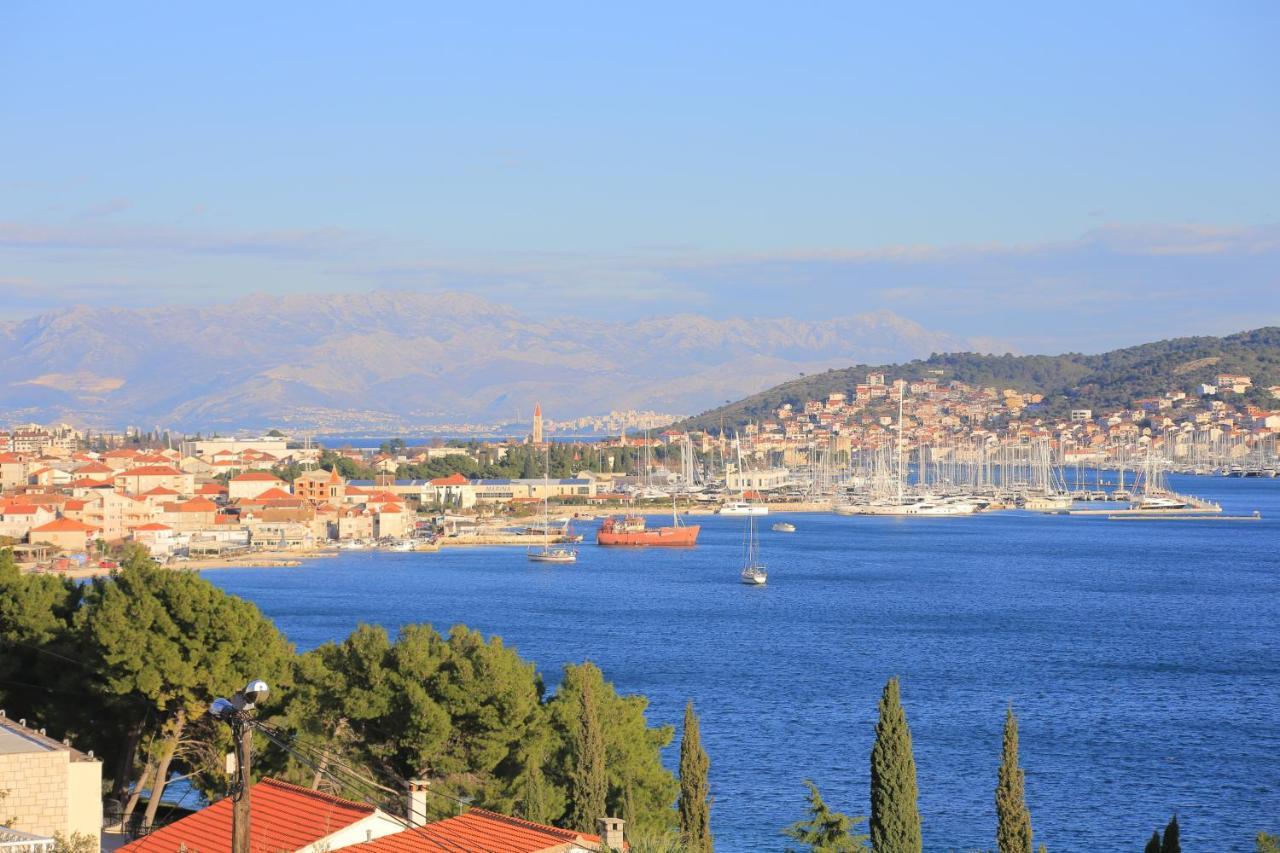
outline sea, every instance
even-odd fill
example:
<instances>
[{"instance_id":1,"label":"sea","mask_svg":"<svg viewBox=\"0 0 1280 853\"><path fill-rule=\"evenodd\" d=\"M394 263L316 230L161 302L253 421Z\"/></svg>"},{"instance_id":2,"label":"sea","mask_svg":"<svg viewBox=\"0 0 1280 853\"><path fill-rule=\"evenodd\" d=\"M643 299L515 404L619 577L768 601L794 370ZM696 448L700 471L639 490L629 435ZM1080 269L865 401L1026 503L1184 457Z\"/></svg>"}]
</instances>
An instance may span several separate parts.
<instances>
[{"instance_id":1,"label":"sea","mask_svg":"<svg viewBox=\"0 0 1280 853\"><path fill-rule=\"evenodd\" d=\"M1188 851L1251 851L1258 830L1280 832L1280 480L1171 476L1173 489L1220 502L1228 515L1261 512L1262 521L1123 521L1014 511L945 518L884 518L775 513L761 520L761 552L770 572L767 587L739 584L746 519L705 516L699 545L689 550L583 548L577 565L534 565L515 548L453 548L421 554L350 552L288 568L214 570L206 578L257 604L301 650L344 637L358 624L431 623L443 632L458 622L500 637L537 665L553 690L564 663L594 660L620 692L647 695L649 722L678 728L663 760L674 769L678 760L678 729L687 699L697 707L710 763L713 831L719 851L783 851L782 828L806 816L806 779L814 781L831 807L856 816L868 813L870 756L880 694L888 677L898 676L913 741L926 851L994 849L994 792L1006 708L1016 712L1035 840L1054 851L1136 850L1176 812ZM773 532L769 525L784 518L797 526L794 533Z\"/></svg>"}]
</instances>

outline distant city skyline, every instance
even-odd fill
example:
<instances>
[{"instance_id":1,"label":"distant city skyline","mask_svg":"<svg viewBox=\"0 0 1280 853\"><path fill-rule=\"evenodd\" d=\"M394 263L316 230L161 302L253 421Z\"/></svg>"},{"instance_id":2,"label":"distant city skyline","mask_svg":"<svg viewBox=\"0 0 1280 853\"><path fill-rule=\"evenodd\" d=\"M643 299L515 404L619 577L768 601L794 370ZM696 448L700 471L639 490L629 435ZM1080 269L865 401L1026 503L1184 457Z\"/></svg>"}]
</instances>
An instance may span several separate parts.
<instances>
[{"instance_id":1,"label":"distant city skyline","mask_svg":"<svg viewBox=\"0 0 1280 853\"><path fill-rule=\"evenodd\" d=\"M783 9L762 4L648 5L641 9L506 6L470 9L386 3L360 13L298 5L80 7L22 3L7 9L0 33L1 155L12 166L0 180L0 317L15 319L77 304L120 306L212 304L254 293L362 292L381 288L467 291L538 316L645 317L690 311L714 317L794 316L805 320L885 309L951 335L1004 341L1019 352L1096 351L1171 336L1226 333L1280 322L1280 176L1273 151L1280 150L1279 58L1271 46L1280 10L1270 3L1114 7L1088 3L1060 9L932 4L912 9L836 4Z\"/></svg>"}]
</instances>

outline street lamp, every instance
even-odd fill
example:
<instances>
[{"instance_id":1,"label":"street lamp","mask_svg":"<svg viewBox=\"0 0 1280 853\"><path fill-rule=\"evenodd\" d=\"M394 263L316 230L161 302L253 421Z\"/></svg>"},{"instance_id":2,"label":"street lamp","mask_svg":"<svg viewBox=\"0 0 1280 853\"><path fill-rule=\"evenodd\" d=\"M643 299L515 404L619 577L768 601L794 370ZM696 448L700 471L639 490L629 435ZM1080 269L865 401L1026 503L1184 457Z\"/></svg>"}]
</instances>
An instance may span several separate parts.
<instances>
[{"instance_id":1,"label":"street lamp","mask_svg":"<svg viewBox=\"0 0 1280 853\"><path fill-rule=\"evenodd\" d=\"M252 727L249 712L268 696L269 688L265 681L255 678L229 699L218 697L209 706L210 715L229 724L234 737L236 762L236 777L231 788L233 807L232 853L249 853L250 823L250 774Z\"/></svg>"}]
</instances>

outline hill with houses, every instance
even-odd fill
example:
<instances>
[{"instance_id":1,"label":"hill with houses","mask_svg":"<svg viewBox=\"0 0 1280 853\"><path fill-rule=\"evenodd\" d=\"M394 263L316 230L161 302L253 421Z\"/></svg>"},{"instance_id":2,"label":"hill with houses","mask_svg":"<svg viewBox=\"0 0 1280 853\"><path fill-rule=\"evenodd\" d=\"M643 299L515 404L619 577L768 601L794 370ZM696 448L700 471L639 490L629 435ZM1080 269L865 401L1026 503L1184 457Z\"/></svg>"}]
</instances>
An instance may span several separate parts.
<instances>
[{"instance_id":1,"label":"hill with houses","mask_svg":"<svg viewBox=\"0 0 1280 853\"><path fill-rule=\"evenodd\" d=\"M1239 396L1262 405L1274 405L1275 399L1267 389L1280 386L1280 327L1266 327L1222 337L1185 337L1154 342L1093 355L1070 353L1059 355L987 355L969 352L939 353L905 363L863 364L798 377L738 401L703 412L674 425L679 429L720 430L764 419L786 404L801 407L807 402L842 393L852 400L869 375L883 375L889 379L926 379L960 382L973 387L994 387L1042 396L1036 410L1059 418L1074 409L1108 410L1176 390L1200 396L1217 394L1220 382L1233 376L1250 377L1247 386L1238 388Z\"/></svg>"}]
</instances>

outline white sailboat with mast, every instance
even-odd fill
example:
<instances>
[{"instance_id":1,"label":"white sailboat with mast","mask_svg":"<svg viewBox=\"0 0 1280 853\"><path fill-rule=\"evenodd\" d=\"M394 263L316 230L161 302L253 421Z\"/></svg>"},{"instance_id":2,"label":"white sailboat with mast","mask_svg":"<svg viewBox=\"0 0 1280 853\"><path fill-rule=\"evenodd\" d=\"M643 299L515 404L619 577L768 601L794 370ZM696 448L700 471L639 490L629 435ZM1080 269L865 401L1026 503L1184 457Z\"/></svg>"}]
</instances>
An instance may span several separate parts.
<instances>
[{"instance_id":1,"label":"white sailboat with mast","mask_svg":"<svg viewBox=\"0 0 1280 853\"><path fill-rule=\"evenodd\" d=\"M543 530L543 544L541 548L527 550L527 557L530 561L546 563L575 563L578 555L576 549L563 547L552 547L550 540L549 503L549 448L546 447L544 461L544 507Z\"/></svg>"},{"instance_id":2,"label":"white sailboat with mast","mask_svg":"<svg viewBox=\"0 0 1280 853\"><path fill-rule=\"evenodd\" d=\"M748 516L747 535L744 547L745 556L743 568L740 575L740 580L743 584L759 586L767 583L767 572L766 568L759 559L755 516Z\"/></svg>"}]
</instances>

